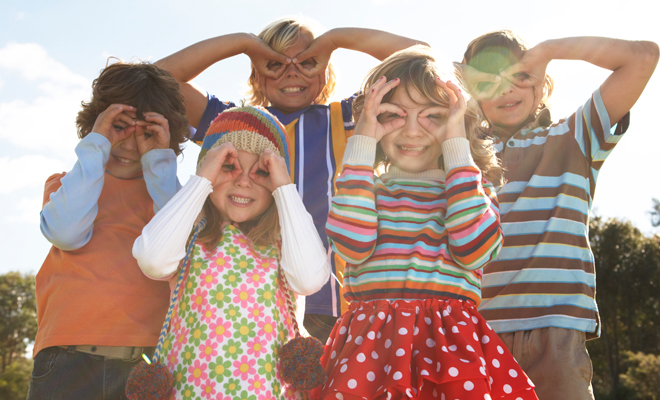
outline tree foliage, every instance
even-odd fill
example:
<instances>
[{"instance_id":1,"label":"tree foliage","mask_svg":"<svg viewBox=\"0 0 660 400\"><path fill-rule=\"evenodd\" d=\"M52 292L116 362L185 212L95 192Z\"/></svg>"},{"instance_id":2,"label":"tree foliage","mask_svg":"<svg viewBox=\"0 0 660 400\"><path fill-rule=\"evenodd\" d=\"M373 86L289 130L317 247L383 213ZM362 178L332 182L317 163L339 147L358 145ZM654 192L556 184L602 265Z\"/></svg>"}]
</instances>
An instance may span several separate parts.
<instances>
[{"instance_id":1,"label":"tree foliage","mask_svg":"<svg viewBox=\"0 0 660 400\"><path fill-rule=\"evenodd\" d=\"M610 398L631 398L628 384L631 378L627 376L630 364L625 355L627 351L635 353L660 354L660 249L660 238L656 236L646 237L629 222L613 219L605 221L598 217L590 221L590 242L595 258L597 277L597 298L601 320L601 338L587 343L594 367L594 388L596 393L610 393Z\"/></svg>"},{"instance_id":2,"label":"tree foliage","mask_svg":"<svg viewBox=\"0 0 660 400\"><path fill-rule=\"evenodd\" d=\"M30 342L33 342L37 331L35 283L34 275L23 275L17 272L11 272L0 276L0 355L1 359L0 372L4 374L7 368L16 358L24 358L26 348Z\"/></svg>"}]
</instances>

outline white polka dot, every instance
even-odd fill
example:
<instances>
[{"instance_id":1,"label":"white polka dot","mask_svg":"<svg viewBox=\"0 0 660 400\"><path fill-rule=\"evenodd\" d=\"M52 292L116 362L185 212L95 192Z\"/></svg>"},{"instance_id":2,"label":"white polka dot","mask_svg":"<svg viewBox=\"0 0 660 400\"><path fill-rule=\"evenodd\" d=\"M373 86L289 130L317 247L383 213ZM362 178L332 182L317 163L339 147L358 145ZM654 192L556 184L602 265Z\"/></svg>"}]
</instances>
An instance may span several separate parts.
<instances>
[{"instance_id":1,"label":"white polka dot","mask_svg":"<svg viewBox=\"0 0 660 400\"><path fill-rule=\"evenodd\" d=\"M360 321L364 320L366 316L365 314L360 314L359 316L358 314L357 320Z\"/></svg>"},{"instance_id":2,"label":"white polka dot","mask_svg":"<svg viewBox=\"0 0 660 400\"><path fill-rule=\"evenodd\" d=\"M441 328L438 328L439 333L442 333L440 334L445 335L445 331L444 328L440 327Z\"/></svg>"},{"instance_id":3,"label":"white polka dot","mask_svg":"<svg viewBox=\"0 0 660 400\"><path fill-rule=\"evenodd\" d=\"M348 358L345 358L341 360L340 364L345 364L348 360Z\"/></svg>"},{"instance_id":4,"label":"white polka dot","mask_svg":"<svg viewBox=\"0 0 660 400\"><path fill-rule=\"evenodd\" d=\"M369 318L369 322L372 323L373 323L374 319L375 321L375 316L373 315L372 314Z\"/></svg>"},{"instance_id":5,"label":"white polka dot","mask_svg":"<svg viewBox=\"0 0 660 400\"><path fill-rule=\"evenodd\" d=\"M385 342L384 346L387 350L391 345L391 343L392 343L390 339L387 339Z\"/></svg>"},{"instance_id":6,"label":"white polka dot","mask_svg":"<svg viewBox=\"0 0 660 400\"><path fill-rule=\"evenodd\" d=\"M500 354L504 354L504 349L500 346L498 344L497 349Z\"/></svg>"},{"instance_id":7,"label":"white polka dot","mask_svg":"<svg viewBox=\"0 0 660 400\"><path fill-rule=\"evenodd\" d=\"M470 318L470 316L466 311L462 311L463 315L467 318Z\"/></svg>"},{"instance_id":8,"label":"white polka dot","mask_svg":"<svg viewBox=\"0 0 660 400\"><path fill-rule=\"evenodd\" d=\"M432 339L428 338L426 341L427 346L430 347L435 347L436 342Z\"/></svg>"},{"instance_id":9,"label":"white polka dot","mask_svg":"<svg viewBox=\"0 0 660 400\"><path fill-rule=\"evenodd\" d=\"M499 368L500 367L500 363L497 359L493 359L492 361L492 365L496 368Z\"/></svg>"},{"instance_id":10,"label":"white polka dot","mask_svg":"<svg viewBox=\"0 0 660 400\"><path fill-rule=\"evenodd\" d=\"M347 365L342 365L341 369L340 367L340 372L343 373L347 370L348 366L347 368Z\"/></svg>"},{"instance_id":11,"label":"white polka dot","mask_svg":"<svg viewBox=\"0 0 660 400\"><path fill-rule=\"evenodd\" d=\"M489 382L492 386L493 380L492 376L489 376Z\"/></svg>"},{"instance_id":12,"label":"white polka dot","mask_svg":"<svg viewBox=\"0 0 660 400\"><path fill-rule=\"evenodd\" d=\"M460 359L461 362L466 363L470 363L470 361L465 359Z\"/></svg>"},{"instance_id":13,"label":"white polka dot","mask_svg":"<svg viewBox=\"0 0 660 400\"><path fill-rule=\"evenodd\" d=\"M441 364L442 363L438 362L437 361L436 372L439 372L441 368Z\"/></svg>"},{"instance_id":14,"label":"white polka dot","mask_svg":"<svg viewBox=\"0 0 660 400\"><path fill-rule=\"evenodd\" d=\"M333 351L331 354L331 359L334 359L336 356L336 351Z\"/></svg>"},{"instance_id":15,"label":"white polka dot","mask_svg":"<svg viewBox=\"0 0 660 400\"><path fill-rule=\"evenodd\" d=\"M374 351L372 351L371 355L373 359L377 359L379 358L378 354Z\"/></svg>"},{"instance_id":16,"label":"white polka dot","mask_svg":"<svg viewBox=\"0 0 660 400\"><path fill-rule=\"evenodd\" d=\"M376 336L377 339L380 339L381 337L381 332L379 331Z\"/></svg>"},{"instance_id":17,"label":"white polka dot","mask_svg":"<svg viewBox=\"0 0 660 400\"><path fill-rule=\"evenodd\" d=\"M478 368L480 369L479 370L482 375L486 376L486 372L484 367L482 366Z\"/></svg>"},{"instance_id":18,"label":"white polka dot","mask_svg":"<svg viewBox=\"0 0 660 400\"><path fill-rule=\"evenodd\" d=\"M419 314L420 309L417 305L416 308L416 314Z\"/></svg>"},{"instance_id":19,"label":"white polka dot","mask_svg":"<svg viewBox=\"0 0 660 400\"><path fill-rule=\"evenodd\" d=\"M430 325L432 321L431 318L427 317L424 318L427 325Z\"/></svg>"},{"instance_id":20,"label":"white polka dot","mask_svg":"<svg viewBox=\"0 0 660 400\"><path fill-rule=\"evenodd\" d=\"M473 339L476 341L480 340L478 339L478 335L477 334L473 332Z\"/></svg>"},{"instance_id":21,"label":"white polka dot","mask_svg":"<svg viewBox=\"0 0 660 400\"><path fill-rule=\"evenodd\" d=\"M432 393L434 397L437 397L437 392L435 388L433 389L433 393Z\"/></svg>"},{"instance_id":22,"label":"white polka dot","mask_svg":"<svg viewBox=\"0 0 660 400\"><path fill-rule=\"evenodd\" d=\"M355 389L357 385L357 381L354 379L352 379L347 382L347 386L351 389Z\"/></svg>"},{"instance_id":23,"label":"white polka dot","mask_svg":"<svg viewBox=\"0 0 660 400\"><path fill-rule=\"evenodd\" d=\"M326 342L326 346L330 346L332 343L332 337L329 337L327 341Z\"/></svg>"},{"instance_id":24,"label":"white polka dot","mask_svg":"<svg viewBox=\"0 0 660 400\"><path fill-rule=\"evenodd\" d=\"M366 355L365 357L364 353L359 353L356 358L358 362L364 362L366 359Z\"/></svg>"},{"instance_id":25,"label":"white polka dot","mask_svg":"<svg viewBox=\"0 0 660 400\"><path fill-rule=\"evenodd\" d=\"M408 317L406 316L411 316L411 313L405 312L401 312L402 315Z\"/></svg>"},{"instance_id":26,"label":"white polka dot","mask_svg":"<svg viewBox=\"0 0 660 400\"><path fill-rule=\"evenodd\" d=\"M470 381L466 381L464 384L464 389L467 391L472 391L474 388L474 384Z\"/></svg>"},{"instance_id":27,"label":"white polka dot","mask_svg":"<svg viewBox=\"0 0 660 400\"><path fill-rule=\"evenodd\" d=\"M492 328L487 322L486 325L490 331L491 329L492 331Z\"/></svg>"},{"instance_id":28,"label":"white polka dot","mask_svg":"<svg viewBox=\"0 0 660 400\"><path fill-rule=\"evenodd\" d=\"M341 335L345 334L347 330L346 327L342 326L339 331L339 335L340 333Z\"/></svg>"},{"instance_id":29,"label":"white polka dot","mask_svg":"<svg viewBox=\"0 0 660 400\"><path fill-rule=\"evenodd\" d=\"M447 348L446 346L442 346L441 350L444 352L448 352Z\"/></svg>"},{"instance_id":30,"label":"white polka dot","mask_svg":"<svg viewBox=\"0 0 660 400\"><path fill-rule=\"evenodd\" d=\"M441 393L441 400L446 400L446 398L444 393Z\"/></svg>"},{"instance_id":31,"label":"white polka dot","mask_svg":"<svg viewBox=\"0 0 660 400\"><path fill-rule=\"evenodd\" d=\"M355 342L357 345L361 345L363 341L363 337L361 336L359 336L355 338Z\"/></svg>"},{"instance_id":32,"label":"white polka dot","mask_svg":"<svg viewBox=\"0 0 660 400\"><path fill-rule=\"evenodd\" d=\"M461 321L457 323L458 325L467 326L467 323L465 321Z\"/></svg>"},{"instance_id":33,"label":"white polka dot","mask_svg":"<svg viewBox=\"0 0 660 400\"><path fill-rule=\"evenodd\" d=\"M469 352L475 352L474 348L471 345L467 345L466 348Z\"/></svg>"},{"instance_id":34,"label":"white polka dot","mask_svg":"<svg viewBox=\"0 0 660 400\"><path fill-rule=\"evenodd\" d=\"M452 367L448 369L448 374L453 377L456 377L459 373L458 369L454 368L456 367Z\"/></svg>"},{"instance_id":35,"label":"white polka dot","mask_svg":"<svg viewBox=\"0 0 660 400\"><path fill-rule=\"evenodd\" d=\"M395 380L400 380L403 376L401 372L397 371L394 373L392 378Z\"/></svg>"},{"instance_id":36,"label":"white polka dot","mask_svg":"<svg viewBox=\"0 0 660 400\"><path fill-rule=\"evenodd\" d=\"M491 396L489 394L485 394L484 396L484 400L492 400Z\"/></svg>"},{"instance_id":37,"label":"white polka dot","mask_svg":"<svg viewBox=\"0 0 660 400\"><path fill-rule=\"evenodd\" d=\"M406 395L410 398L414 397L413 396L412 392L411 392L410 388L407 388L406 391Z\"/></svg>"},{"instance_id":38,"label":"white polka dot","mask_svg":"<svg viewBox=\"0 0 660 400\"><path fill-rule=\"evenodd\" d=\"M484 344L489 343L490 339L488 336L484 335L481 340L482 343Z\"/></svg>"},{"instance_id":39,"label":"white polka dot","mask_svg":"<svg viewBox=\"0 0 660 400\"><path fill-rule=\"evenodd\" d=\"M398 333L401 335L406 335L408 332L409 331L405 328L403 327L399 329Z\"/></svg>"},{"instance_id":40,"label":"white polka dot","mask_svg":"<svg viewBox=\"0 0 660 400\"><path fill-rule=\"evenodd\" d=\"M334 380L335 379L331 380L330 384L327 386L330 387L333 385L334 381Z\"/></svg>"},{"instance_id":41,"label":"white polka dot","mask_svg":"<svg viewBox=\"0 0 660 400\"><path fill-rule=\"evenodd\" d=\"M516 378L518 375L517 371L513 369L511 369L509 370L509 374L512 378Z\"/></svg>"},{"instance_id":42,"label":"white polka dot","mask_svg":"<svg viewBox=\"0 0 660 400\"><path fill-rule=\"evenodd\" d=\"M413 335L415 336L418 335L419 331L419 328L416 326L415 326Z\"/></svg>"},{"instance_id":43,"label":"white polka dot","mask_svg":"<svg viewBox=\"0 0 660 400\"><path fill-rule=\"evenodd\" d=\"M424 369L420 372L421 377L422 376L428 376L430 375L428 371Z\"/></svg>"},{"instance_id":44,"label":"white polka dot","mask_svg":"<svg viewBox=\"0 0 660 400\"><path fill-rule=\"evenodd\" d=\"M386 323L388 323L392 320L392 316L390 314L389 316L388 314Z\"/></svg>"},{"instance_id":45,"label":"white polka dot","mask_svg":"<svg viewBox=\"0 0 660 400\"><path fill-rule=\"evenodd\" d=\"M343 400L343 394L339 392L336 393L336 398L340 400Z\"/></svg>"},{"instance_id":46,"label":"white polka dot","mask_svg":"<svg viewBox=\"0 0 660 400\"><path fill-rule=\"evenodd\" d=\"M390 400L391 400L392 396L393 395L389 392L387 392L387 399Z\"/></svg>"},{"instance_id":47,"label":"white polka dot","mask_svg":"<svg viewBox=\"0 0 660 400\"><path fill-rule=\"evenodd\" d=\"M503 391L508 394L510 394L512 391L512 387L510 385L506 384L503 387Z\"/></svg>"},{"instance_id":48,"label":"white polka dot","mask_svg":"<svg viewBox=\"0 0 660 400\"><path fill-rule=\"evenodd\" d=\"M432 364L433 361L429 358L425 357L424 356L424 361L429 364Z\"/></svg>"},{"instance_id":49,"label":"white polka dot","mask_svg":"<svg viewBox=\"0 0 660 400\"><path fill-rule=\"evenodd\" d=\"M479 357L481 362L484 367L486 366L486 362L484 358L483 357Z\"/></svg>"},{"instance_id":50,"label":"white polka dot","mask_svg":"<svg viewBox=\"0 0 660 400\"><path fill-rule=\"evenodd\" d=\"M531 380L532 379L527 378L529 379L527 381L530 386L533 387L535 386Z\"/></svg>"},{"instance_id":51,"label":"white polka dot","mask_svg":"<svg viewBox=\"0 0 660 400\"><path fill-rule=\"evenodd\" d=\"M381 312L378 313L378 317L382 320L386 319L385 318L385 313L381 311Z\"/></svg>"},{"instance_id":52,"label":"white polka dot","mask_svg":"<svg viewBox=\"0 0 660 400\"><path fill-rule=\"evenodd\" d=\"M439 311L436 311L436 314L438 318L442 318L442 316Z\"/></svg>"},{"instance_id":53,"label":"white polka dot","mask_svg":"<svg viewBox=\"0 0 660 400\"><path fill-rule=\"evenodd\" d=\"M442 316L444 317L449 316L449 311L445 310L442 312Z\"/></svg>"},{"instance_id":54,"label":"white polka dot","mask_svg":"<svg viewBox=\"0 0 660 400\"><path fill-rule=\"evenodd\" d=\"M346 342L350 342L352 339L352 335L349 334L346 340Z\"/></svg>"},{"instance_id":55,"label":"white polka dot","mask_svg":"<svg viewBox=\"0 0 660 400\"><path fill-rule=\"evenodd\" d=\"M374 381L376 377L374 373L374 372L371 371L367 373L367 379L371 382L373 382Z\"/></svg>"},{"instance_id":56,"label":"white polka dot","mask_svg":"<svg viewBox=\"0 0 660 400\"><path fill-rule=\"evenodd\" d=\"M459 333L459 331L457 327L455 326L453 326L451 330L452 330L453 333Z\"/></svg>"},{"instance_id":57,"label":"white polka dot","mask_svg":"<svg viewBox=\"0 0 660 400\"><path fill-rule=\"evenodd\" d=\"M412 354L413 358L414 357L419 353L419 350L415 350Z\"/></svg>"},{"instance_id":58,"label":"white polka dot","mask_svg":"<svg viewBox=\"0 0 660 400\"><path fill-rule=\"evenodd\" d=\"M375 333L374 331L370 331L369 333L368 331L367 337L372 340L376 339L375 338Z\"/></svg>"},{"instance_id":59,"label":"white polka dot","mask_svg":"<svg viewBox=\"0 0 660 400\"><path fill-rule=\"evenodd\" d=\"M401 348L400 348L396 351L396 355L400 357L404 355L405 355L405 350Z\"/></svg>"},{"instance_id":60,"label":"white polka dot","mask_svg":"<svg viewBox=\"0 0 660 400\"><path fill-rule=\"evenodd\" d=\"M477 324L478 322L478 318L474 316L472 316L471 319L474 324Z\"/></svg>"},{"instance_id":61,"label":"white polka dot","mask_svg":"<svg viewBox=\"0 0 660 400\"><path fill-rule=\"evenodd\" d=\"M457 350L457 345L451 345L447 348L451 351L452 351L452 352Z\"/></svg>"}]
</instances>

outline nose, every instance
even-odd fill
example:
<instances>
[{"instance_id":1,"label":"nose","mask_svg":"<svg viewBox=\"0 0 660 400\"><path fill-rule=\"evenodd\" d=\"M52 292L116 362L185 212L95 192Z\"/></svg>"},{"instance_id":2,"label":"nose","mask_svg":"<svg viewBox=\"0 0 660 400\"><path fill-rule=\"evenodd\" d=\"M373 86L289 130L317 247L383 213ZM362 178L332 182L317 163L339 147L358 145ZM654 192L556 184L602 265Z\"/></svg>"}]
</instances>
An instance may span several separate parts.
<instances>
[{"instance_id":1,"label":"nose","mask_svg":"<svg viewBox=\"0 0 660 400\"><path fill-rule=\"evenodd\" d=\"M234 182L235 186L243 188L250 188L252 185L252 181L249 176L249 170L244 168L239 176L235 178Z\"/></svg>"},{"instance_id":2,"label":"nose","mask_svg":"<svg viewBox=\"0 0 660 400\"><path fill-rule=\"evenodd\" d=\"M410 114L406 118L406 123L404 126L402 133L405 137L412 138L416 138L420 137L424 135L423 128L419 123L417 117L413 118Z\"/></svg>"},{"instance_id":3,"label":"nose","mask_svg":"<svg viewBox=\"0 0 660 400\"><path fill-rule=\"evenodd\" d=\"M129 136L123 140L121 142L120 147L126 151L136 151L138 147L137 148L136 136L135 138L135 133L134 133Z\"/></svg>"},{"instance_id":4,"label":"nose","mask_svg":"<svg viewBox=\"0 0 660 400\"><path fill-rule=\"evenodd\" d=\"M292 63L286 66L286 68L285 75L288 77L297 77L299 73L298 68L297 70L296 66Z\"/></svg>"},{"instance_id":5,"label":"nose","mask_svg":"<svg viewBox=\"0 0 660 400\"><path fill-rule=\"evenodd\" d=\"M499 94L502 96L513 92L515 85L507 79L502 79L500 86L498 89Z\"/></svg>"}]
</instances>

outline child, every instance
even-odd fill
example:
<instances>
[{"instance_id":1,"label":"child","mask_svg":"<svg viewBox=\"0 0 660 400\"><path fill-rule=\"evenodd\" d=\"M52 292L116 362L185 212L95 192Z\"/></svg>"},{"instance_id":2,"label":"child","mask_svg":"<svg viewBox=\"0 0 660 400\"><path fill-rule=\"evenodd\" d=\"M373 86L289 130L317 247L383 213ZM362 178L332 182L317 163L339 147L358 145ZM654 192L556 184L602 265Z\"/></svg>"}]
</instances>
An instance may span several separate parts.
<instances>
[{"instance_id":1,"label":"child","mask_svg":"<svg viewBox=\"0 0 660 400\"><path fill-rule=\"evenodd\" d=\"M498 254L502 237L493 185L482 177L500 183L501 172L489 142L481 137L478 108L474 101L467 103L456 83L442 80L429 49L420 46L394 54L373 70L366 80L363 99L356 99L356 114L361 114L353 137L348 140L341 176L326 227L333 249L347 262L344 284L345 297L351 302L348 311L339 319L328 340L322 362L328 373L328 381L320 394L324 399L475 398L535 399L531 383L475 308L480 302L480 268ZM385 174L376 177L375 170L386 167Z\"/></svg>"},{"instance_id":2,"label":"child","mask_svg":"<svg viewBox=\"0 0 660 400\"><path fill-rule=\"evenodd\" d=\"M497 31L482 36L471 42L465 53L464 64L479 71L494 74L493 83L469 82L467 86L494 93L493 97L484 96L480 103L505 170L506 183L499 191L505 240L499 257L485 267L483 281L483 300L480 310L536 385L539 399L593 398L591 386L591 365L584 340L597 337L600 331L595 294L595 278L594 259L589 247L588 222L598 172L602 164L628 127L628 112L641 94L658 61L658 46L650 42L636 42L596 37L583 37L549 40L529 49L522 40L510 31ZM552 125L546 103L552 91L552 82L545 72L547 64L553 59L583 60L614 72L572 116Z\"/></svg>"},{"instance_id":3,"label":"child","mask_svg":"<svg viewBox=\"0 0 660 400\"><path fill-rule=\"evenodd\" d=\"M329 280L330 268L324 246L289 176L289 145L284 127L264 109L248 106L225 111L216 118L207 131L199 158L197 173L147 226L135 244L133 252L145 274L152 278L176 280L175 273L184 257L186 240L201 210L207 222L195 243L193 260L184 285L185 291L178 303L164 347L163 358L175 376L176 399L262 396L266 398L297 398L292 390L285 390L279 367L278 355L281 346L294 336L292 314L287 308L292 291L302 295L309 295L320 289ZM284 273L288 284L281 280L279 273Z\"/></svg>"},{"instance_id":4,"label":"child","mask_svg":"<svg viewBox=\"0 0 660 400\"><path fill-rule=\"evenodd\" d=\"M168 304L168 284L150 280L142 274L131 254L132 245L146 223L176 193L176 156L189 131L184 102L177 83L168 72L148 63L118 63L106 67L94 82L91 100L84 104L76 119L80 141L76 148L78 160L70 172L52 175L46 182L40 230L53 245L36 278L38 331L34 347L34 363L28 399L83 399L124 398L124 386L131 369L141 358L141 353L153 351Z\"/></svg>"},{"instance_id":5,"label":"child","mask_svg":"<svg viewBox=\"0 0 660 400\"><path fill-rule=\"evenodd\" d=\"M222 102L193 83L194 78L215 63L242 53L248 55L252 62L252 72L248 82L250 89L250 104L265 107L284 124L292 146L291 157L292 180L296 185L306 207L313 217L316 228L323 242L327 242L324 227L331 199L335 192L335 182L348 138L353 130L351 106L353 97L326 105L334 90L335 76L332 66L328 63L331 53L339 47L363 52L382 60L394 52L420 42L385 32L367 29L351 28L333 29L316 38L308 24L300 18L293 17L274 21L257 36L241 33L229 34L202 41L161 60L157 64L170 71L180 83L186 100L189 119L198 132L191 139L200 143L210 123L220 112L235 105ZM337 282L332 278L321 291L306 300L308 314L304 322L310 333L325 342L337 316L341 314L340 307L342 303ZM331 256L333 272L341 281L344 263L337 257Z\"/></svg>"}]
</instances>

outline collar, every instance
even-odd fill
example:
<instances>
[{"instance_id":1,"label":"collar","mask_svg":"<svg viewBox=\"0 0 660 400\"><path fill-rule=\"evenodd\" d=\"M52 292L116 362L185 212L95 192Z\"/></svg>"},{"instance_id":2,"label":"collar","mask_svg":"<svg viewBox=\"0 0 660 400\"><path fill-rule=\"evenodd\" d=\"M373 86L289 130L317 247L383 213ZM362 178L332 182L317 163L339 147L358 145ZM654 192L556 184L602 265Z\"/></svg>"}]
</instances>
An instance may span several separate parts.
<instances>
[{"instance_id":1,"label":"collar","mask_svg":"<svg viewBox=\"0 0 660 400\"><path fill-rule=\"evenodd\" d=\"M549 109L544 108L535 116L530 115L527 119L523 124L522 128L515 132L509 132L499 127L492 127L489 132L489 136L499 138L502 136L508 138L512 136L518 132L525 130L532 130L540 127L545 128L552 124L551 114Z\"/></svg>"},{"instance_id":2,"label":"collar","mask_svg":"<svg viewBox=\"0 0 660 400\"><path fill-rule=\"evenodd\" d=\"M380 177L383 180L395 179L400 178L414 179L429 180L436 180L444 181L446 177L446 172L441 169L432 169L415 173L411 172L407 172L402 170L398 168L393 165L390 165L387 172Z\"/></svg>"}]
</instances>

